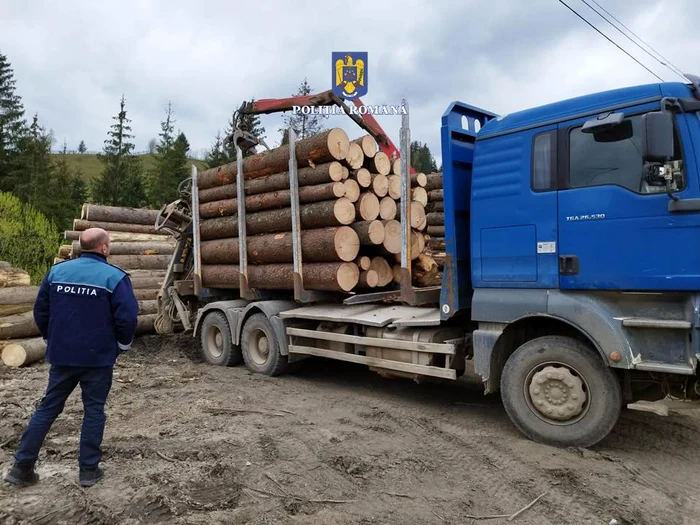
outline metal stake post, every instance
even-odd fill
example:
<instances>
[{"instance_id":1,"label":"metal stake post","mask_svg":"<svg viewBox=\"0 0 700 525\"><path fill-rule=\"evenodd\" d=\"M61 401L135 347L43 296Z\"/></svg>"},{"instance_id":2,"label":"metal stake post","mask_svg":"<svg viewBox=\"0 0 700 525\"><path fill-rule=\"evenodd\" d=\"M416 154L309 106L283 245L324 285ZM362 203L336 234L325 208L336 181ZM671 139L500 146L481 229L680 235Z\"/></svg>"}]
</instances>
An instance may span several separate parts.
<instances>
[{"instance_id":1,"label":"metal stake post","mask_svg":"<svg viewBox=\"0 0 700 525\"><path fill-rule=\"evenodd\" d=\"M201 266L201 254L199 249L200 245L200 218L199 207L198 174L197 167L193 164L191 168L192 188L192 193L191 197L192 203L192 229L194 245L194 291L197 296L202 292Z\"/></svg>"},{"instance_id":2,"label":"metal stake post","mask_svg":"<svg viewBox=\"0 0 700 525\"><path fill-rule=\"evenodd\" d=\"M243 166L243 153L240 147L236 145L237 161L237 171L236 175L237 189L237 209L238 231L239 257L239 293L242 298L249 300L257 299L258 295L249 288L248 281L247 244L245 196Z\"/></svg>"}]
</instances>

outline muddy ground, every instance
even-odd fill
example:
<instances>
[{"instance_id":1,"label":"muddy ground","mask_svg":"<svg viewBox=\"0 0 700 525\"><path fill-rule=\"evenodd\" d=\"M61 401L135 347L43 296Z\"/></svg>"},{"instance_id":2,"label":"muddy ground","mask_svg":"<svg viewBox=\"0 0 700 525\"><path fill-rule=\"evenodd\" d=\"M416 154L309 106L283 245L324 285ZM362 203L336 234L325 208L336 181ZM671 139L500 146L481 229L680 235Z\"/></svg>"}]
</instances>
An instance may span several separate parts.
<instances>
[{"instance_id":1,"label":"muddy ground","mask_svg":"<svg viewBox=\"0 0 700 525\"><path fill-rule=\"evenodd\" d=\"M222 368L200 362L192 339L174 336L168 339L144 338L119 361L107 410L108 420L104 443L106 477L99 485L83 490L77 484L77 450L82 410L78 391L73 394L49 435L37 466L42 479L38 485L20 490L3 485L0 489L0 524L181 524L500 524L609 524L613 518L621 524L700 524L700 418L690 412L665 417L627 410L611 437L591 450L553 448L525 440L510 423L498 397L484 397L479 382L462 381L441 385L382 378L359 366L318 360L307 362L296 374L275 378L251 374L244 367ZM33 407L45 388L48 366L43 363L24 369L0 368L0 464L4 473ZM545 492L540 500L510 523L504 518L477 521L469 516L511 515Z\"/></svg>"}]
</instances>

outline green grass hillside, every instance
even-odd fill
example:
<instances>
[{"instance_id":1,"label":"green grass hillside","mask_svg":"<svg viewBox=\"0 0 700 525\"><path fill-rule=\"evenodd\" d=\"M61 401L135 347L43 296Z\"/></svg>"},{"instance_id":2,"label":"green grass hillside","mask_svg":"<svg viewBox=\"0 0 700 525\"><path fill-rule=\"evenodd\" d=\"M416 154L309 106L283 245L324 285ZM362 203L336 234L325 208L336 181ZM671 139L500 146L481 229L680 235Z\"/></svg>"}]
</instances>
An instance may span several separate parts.
<instances>
[{"instance_id":1,"label":"green grass hillside","mask_svg":"<svg viewBox=\"0 0 700 525\"><path fill-rule=\"evenodd\" d=\"M83 176L86 181L96 178L102 170L103 165L98 159L96 154L66 154L65 157L71 169L79 168ZM143 154L139 156L142 165L145 172L152 168L155 162L155 156L151 154ZM194 164L200 170L206 169L206 163L199 160L189 159L189 165Z\"/></svg>"}]
</instances>

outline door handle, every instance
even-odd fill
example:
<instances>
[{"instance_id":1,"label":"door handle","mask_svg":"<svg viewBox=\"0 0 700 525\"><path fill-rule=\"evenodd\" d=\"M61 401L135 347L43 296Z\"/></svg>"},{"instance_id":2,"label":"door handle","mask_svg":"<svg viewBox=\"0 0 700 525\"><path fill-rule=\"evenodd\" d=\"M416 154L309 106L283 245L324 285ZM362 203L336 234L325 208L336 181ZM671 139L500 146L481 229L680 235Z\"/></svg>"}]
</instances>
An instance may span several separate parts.
<instances>
[{"instance_id":1,"label":"door handle","mask_svg":"<svg viewBox=\"0 0 700 525\"><path fill-rule=\"evenodd\" d=\"M559 258L559 270L560 274L565 275L575 275L579 273L579 261L578 256L572 255L561 255Z\"/></svg>"}]
</instances>

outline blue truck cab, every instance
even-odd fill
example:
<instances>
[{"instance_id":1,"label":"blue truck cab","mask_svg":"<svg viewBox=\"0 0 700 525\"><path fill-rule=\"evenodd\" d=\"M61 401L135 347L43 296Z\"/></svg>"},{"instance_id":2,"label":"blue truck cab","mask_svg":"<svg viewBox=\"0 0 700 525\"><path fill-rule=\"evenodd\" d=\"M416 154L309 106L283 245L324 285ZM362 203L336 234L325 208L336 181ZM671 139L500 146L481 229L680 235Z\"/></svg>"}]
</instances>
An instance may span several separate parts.
<instances>
[{"instance_id":1,"label":"blue truck cab","mask_svg":"<svg viewBox=\"0 0 700 525\"><path fill-rule=\"evenodd\" d=\"M662 399L668 394L685 399L699 399L698 363L700 344L700 79L689 75L690 83L663 83L624 88L584 96L502 116L458 102L452 103L442 117L443 181L447 262L440 301L442 322L458 319L472 326L471 354L488 393L500 390L508 414L524 434L543 442L592 444L611 430L625 401Z\"/></svg>"}]
</instances>

